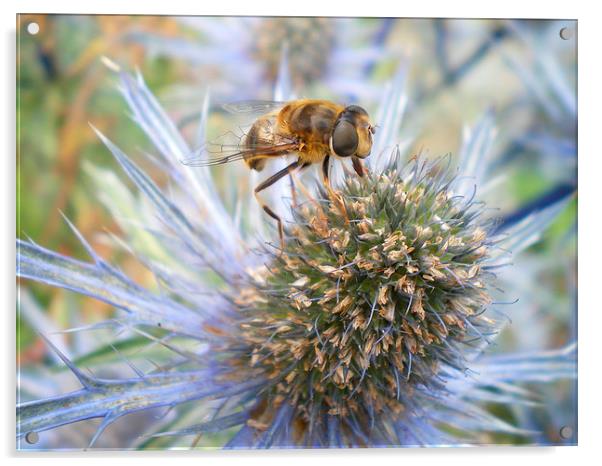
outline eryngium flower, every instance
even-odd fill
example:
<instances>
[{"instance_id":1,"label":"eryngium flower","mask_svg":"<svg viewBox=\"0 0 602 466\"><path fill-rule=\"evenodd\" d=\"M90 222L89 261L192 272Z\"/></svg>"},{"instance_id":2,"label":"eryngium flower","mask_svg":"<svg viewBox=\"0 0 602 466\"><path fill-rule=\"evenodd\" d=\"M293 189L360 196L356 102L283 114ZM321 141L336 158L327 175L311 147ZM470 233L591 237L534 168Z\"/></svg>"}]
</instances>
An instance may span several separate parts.
<instances>
[{"instance_id":1,"label":"eryngium flower","mask_svg":"<svg viewBox=\"0 0 602 466\"><path fill-rule=\"evenodd\" d=\"M232 342L243 353L234 359L237 370L252 367L250 374L242 377L263 376L270 382L261 398L265 400L264 409L254 413L253 426L269 426L274 407L288 404L298 437L311 446L316 431L326 432L328 415L344 432L343 444L372 443L375 418L387 429L424 393L432 395L444 387L437 375L442 362L463 371L466 367L464 348L473 346L492 329L492 321L483 314L491 299L486 288L493 275L485 269L488 248L487 225L479 216L481 206L450 194L448 188L451 181L443 167L416 162L402 173L389 167L382 174L371 173L364 179L346 177L340 192L345 204L345 214L324 193L315 201L294 210L295 220L283 251L254 273L252 282L235 292L233 299L242 318Z\"/></svg>"},{"instance_id":2,"label":"eryngium flower","mask_svg":"<svg viewBox=\"0 0 602 466\"><path fill-rule=\"evenodd\" d=\"M479 441L480 432L499 432L528 435L529 431L501 420L482 406L483 401L524 405L533 404L533 395L516 384L524 382L547 382L574 376L574 348L520 355L481 356L503 324L491 318L496 306L493 270L507 262L505 247L518 252L533 242L564 205L559 202L528 215L509 230L493 229L482 204L475 202L471 182L482 175L493 125L490 113L468 136L460 165L462 177L454 178L445 163L403 162L399 151L386 150L398 128L405 99L399 80L384 94L379 134L365 179L345 174L337 188L345 208L320 191L306 195L289 220L285 248L281 251L254 240L255 230L246 238L217 196L209 170L193 171L179 162L192 152L142 80L122 74L122 90L134 117L153 142L177 191L169 197L123 152L99 132L100 137L155 212L151 215L137 205L111 173L100 180L105 193L121 196L119 203L104 195L105 202L129 235L137 256L154 274L161 286L157 292L143 287L100 258L70 223L93 260L92 264L56 254L28 241L18 241L18 275L83 293L113 305L121 313L88 329L114 328L117 334L148 338L149 347L162 346L171 357L142 371L136 364L148 363L142 347L136 363L125 358L136 377L121 376L108 380L83 372L58 349L53 348L83 385L77 392L18 404L17 437L86 419L104 418L90 444L115 420L129 413L161 407L176 408L176 419L166 431L159 420L151 432L139 432L139 436L207 436L209 446L219 442L212 434L234 430L225 446L233 448L442 445ZM122 219L125 212L141 216L141 229Z\"/></svg>"},{"instance_id":3,"label":"eryngium flower","mask_svg":"<svg viewBox=\"0 0 602 466\"><path fill-rule=\"evenodd\" d=\"M201 72L212 71L213 75L202 74L212 80L212 93L230 101L234 98L247 99L251 96L261 96L262 92L270 92L266 84L272 85L285 68L289 74L288 91L308 92L308 86L319 85L336 91L338 95L353 100L360 99L364 101L378 98L380 88L367 77L377 64L389 54L382 46L392 29L395 20L389 18L379 19L295 17L179 17L179 22L191 29L185 38L173 38L140 31L129 31L128 38L142 45L147 53L182 59L191 65L202 65ZM215 73L222 75L225 79L215 79Z\"/></svg>"}]
</instances>

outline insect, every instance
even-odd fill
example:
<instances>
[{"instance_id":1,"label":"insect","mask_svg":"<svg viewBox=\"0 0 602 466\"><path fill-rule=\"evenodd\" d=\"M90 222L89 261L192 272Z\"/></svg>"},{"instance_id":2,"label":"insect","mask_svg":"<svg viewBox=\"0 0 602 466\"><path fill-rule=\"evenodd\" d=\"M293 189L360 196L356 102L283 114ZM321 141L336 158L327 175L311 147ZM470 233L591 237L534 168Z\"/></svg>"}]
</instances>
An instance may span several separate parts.
<instances>
[{"instance_id":1,"label":"insect","mask_svg":"<svg viewBox=\"0 0 602 466\"><path fill-rule=\"evenodd\" d=\"M337 199L342 213L346 216L344 205L341 198L332 189L329 176L330 158L350 158L355 172L360 176L364 176L365 170L361 160L367 157L371 151L375 128L370 122L368 113L361 107L356 105L343 106L326 100L303 99L287 102L247 101L223 105L224 109L232 113L257 113L261 115L254 122L240 144L233 146L216 145L215 157L201 159L195 157L182 162L192 166L212 166L242 160L253 170L262 171L268 160L296 153L298 159L257 185L254 190L255 197L265 212L277 222L281 245L285 244L282 221L275 211L260 199L259 193L293 172L302 170L316 163L322 163L322 174L324 186L333 199Z\"/></svg>"}]
</instances>

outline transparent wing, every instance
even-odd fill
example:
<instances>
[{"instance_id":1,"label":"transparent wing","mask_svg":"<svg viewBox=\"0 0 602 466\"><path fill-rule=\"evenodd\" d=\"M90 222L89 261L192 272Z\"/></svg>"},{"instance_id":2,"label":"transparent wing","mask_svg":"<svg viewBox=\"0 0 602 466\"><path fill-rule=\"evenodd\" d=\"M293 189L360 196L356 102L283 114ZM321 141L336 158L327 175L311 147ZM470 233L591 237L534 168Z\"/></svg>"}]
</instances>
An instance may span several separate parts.
<instances>
[{"instance_id":1,"label":"transparent wing","mask_svg":"<svg viewBox=\"0 0 602 466\"><path fill-rule=\"evenodd\" d=\"M277 109L281 108L288 102L278 101L256 100L248 100L242 101L222 104L222 108L228 112L234 114L265 114Z\"/></svg>"},{"instance_id":2,"label":"transparent wing","mask_svg":"<svg viewBox=\"0 0 602 466\"><path fill-rule=\"evenodd\" d=\"M185 165L196 167L214 166L236 161L279 157L297 151L300 147L299 143L294 141L277 144L271 144L259 142L250 147L248 146L243 147L239 144L230 145L224 144L208 143L195 152L199 155L195 155L180 161ZM201 154L209 154L209 156L200 155Z\"/></svg>"}]
</instances>

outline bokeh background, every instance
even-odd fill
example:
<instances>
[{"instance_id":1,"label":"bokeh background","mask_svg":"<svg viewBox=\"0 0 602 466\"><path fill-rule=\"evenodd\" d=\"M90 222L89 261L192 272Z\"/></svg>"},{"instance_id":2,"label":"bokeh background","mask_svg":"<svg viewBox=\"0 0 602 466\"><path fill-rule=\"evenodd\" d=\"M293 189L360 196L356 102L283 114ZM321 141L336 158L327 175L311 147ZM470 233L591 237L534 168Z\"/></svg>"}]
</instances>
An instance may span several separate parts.
<instances>
[{"instance_id":1,"label":"bokeh background","mask_svg":"<svg viewBox=\"0 0 602 466\"><path fill-rule=\"evenodd\" d=\"M120 266L127 274L152 287L153 276L130 255L107 240L107 232L120 234L120 226L98 200L111 189L107 173L121 174L112 157L91 130L90 122L135 158L151 146L130 118L117 88L116 75L103 57L129 71L137 69L188 138L195 141L200 110L208 91L214 103L251 99L273 99L278 74L289 72L294 95L361 104L374 116L387 82L404 76L407 108L398 138L407 153L436 157L449 153L455 156L460 149L463 131L489 112L497 127L490 177L496 180L495 188L479 193L505 222L514 222L527 212L566 196L577 188L577 110L576 106L577 22L541 20L302 18L24 15L18 16L18 73L17 236L83 260L87 254L60 215L62 211L105 259ZM556 348L576 339L576 199L575 195L541 240L515 261L512 272L503 277L509 303L508 314L513 323L502 334L493 351ZM24 400L45 397L77 386L37 334L93 324L114 311L106 304L59 289L19 281L20 305L17 323L20 395ZM528 414L506 408L501 417L543 431L537 441L559 444L559 428L576 414L573 383L563 382L546 388L553 399L564 400L554 410L534 409ZM59 334L52 338L76 362L97 372L116 359L114 350L90 332ZM79 446L95 429L95 420L50 432L50 446ZM211 134L220 135L236 123L216 105L208 123ZM232 210L235 202L227 197L231 183L247 184L248 176L237 177L218 168L214 172ZM146 421L137 415L108 429L99 446L111 446L111 438L128 436L127 423ZM138 160L160 182L166 183L160 169L141 156ZM128 340L117 345L124 354L133 354L140 342ZM525 443L524 436L486 438L499 443ZM34 21L41 27L37 35L29 34L26 27ZM150 446L161 447L161 439Z\"/></svg>"}]
</instances>

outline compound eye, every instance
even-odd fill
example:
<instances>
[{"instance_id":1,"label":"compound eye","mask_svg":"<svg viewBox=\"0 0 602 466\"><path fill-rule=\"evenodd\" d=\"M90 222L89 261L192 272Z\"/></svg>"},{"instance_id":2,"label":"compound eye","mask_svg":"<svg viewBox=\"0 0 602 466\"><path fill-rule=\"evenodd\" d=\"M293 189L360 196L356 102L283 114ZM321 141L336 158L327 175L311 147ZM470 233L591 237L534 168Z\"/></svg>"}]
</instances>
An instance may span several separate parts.
<instances>
[{"instance_id":1,"label":"compound eye","mask_svg":"<svg viewBox=\"0 0 602 466\"><path fill-rule=\"evenodd\" d=\"M355 126L347 120L341 120L336 124L332 137L332 147L335 154L341 157L347 157L353 155L357 149L359 141L359 138Z\"/></svg>"}]
</instances>

